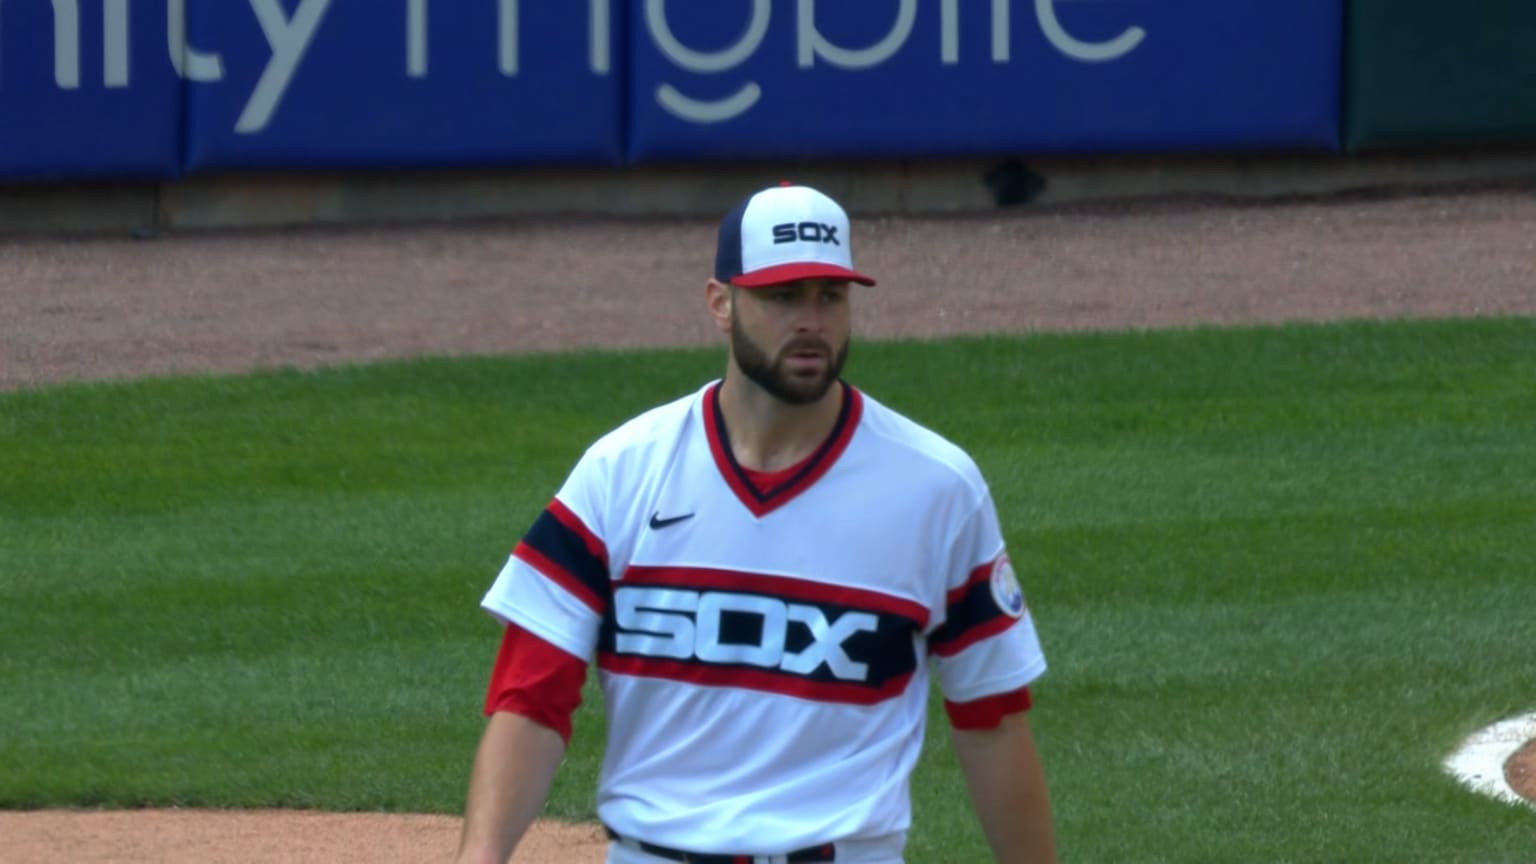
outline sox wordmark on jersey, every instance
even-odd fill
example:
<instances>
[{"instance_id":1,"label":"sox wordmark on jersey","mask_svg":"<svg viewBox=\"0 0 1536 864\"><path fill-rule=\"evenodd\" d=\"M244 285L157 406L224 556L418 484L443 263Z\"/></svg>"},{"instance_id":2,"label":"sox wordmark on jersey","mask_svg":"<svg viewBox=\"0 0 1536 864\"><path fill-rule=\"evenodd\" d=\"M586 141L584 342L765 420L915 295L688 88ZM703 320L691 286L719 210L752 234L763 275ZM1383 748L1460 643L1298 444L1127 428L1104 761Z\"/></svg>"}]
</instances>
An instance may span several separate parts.
<instances>
[{"instance_id":1,"label":"sox wordmark on jersey","mask_svg":"<svg viewBox=\"0 0 1536 864\"><path fill-rule=\"evenodd\" d=\"M605 629L600 646L620 654L772 669L805 679L824 668L834 680L868 683L871 659L879 656L867 647L852 650L866 661L851 658L846 640L858 634L879 631L881 618L868 612L844 611L829 622L825 610L815 605L788 602L762 594L715 591L702 592L668 587L622 587L615 592L614 629ZM651 669L664 678L670 670L659 664L653 667L635 666L637 670Z\"/></svg>"},{"instance_id":2,"label":"sox wordmark on jersey","mask_svg":"<svg viewBox=\"0 0 1536 864\"><path fill-rule=\"evenodd\" d=\"M830 701L868 703L896 694L907 684L920 658L910 647L914 635L926 629L927 611L914 605L906 608L874 594L866 610L849 607L835 598L801 603L773 595L786 580L767 575L714 573L687 568L634 568L614 591L613 614L605 618L598 649L609 653L602 666L643 675L742 686ZM965 591L969 619L984 619L999 612L1016 619L1024 613L1024 599L1006 556L1001 556L988 570L984 593L976 581ZM698 590L649 583L653 580L686 584L736 584L756 591ZM819 592L816 583L806 583L797 596L814 598ZM762 676L748 670L765 669L782 674Z\"/></svg>"}]
</instances>

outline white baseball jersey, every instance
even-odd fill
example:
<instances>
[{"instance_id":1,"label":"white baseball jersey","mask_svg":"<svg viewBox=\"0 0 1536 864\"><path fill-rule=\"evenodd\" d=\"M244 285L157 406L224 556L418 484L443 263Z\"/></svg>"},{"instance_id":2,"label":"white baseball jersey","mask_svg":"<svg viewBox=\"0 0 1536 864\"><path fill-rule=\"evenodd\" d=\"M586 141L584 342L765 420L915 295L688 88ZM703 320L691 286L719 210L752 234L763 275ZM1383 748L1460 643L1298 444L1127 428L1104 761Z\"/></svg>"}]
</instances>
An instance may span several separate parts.
<instances>
[{"instance_id":1,"label":"white baseball jersey","mask_svg":"<svg viewBox=\"0 0 1536 864\"><path fill-rule=\"evenodd\" d=\"M842 417L830 437L794 476L766 494L757 493L732 455L715 396L718 381L683 399L643 413L593 444L514 552L482 602L488 612L598 666L609 735L597 795L599 817L621 835L697 852L765 854L849 839L899 859L910 820L908 782L924 733L930 666L949 702L968 702L1021 689L1046 669L1038 638L1006 556L991 496L974 462L960 448L845 384Z\"/></svg>"}]
</instances>

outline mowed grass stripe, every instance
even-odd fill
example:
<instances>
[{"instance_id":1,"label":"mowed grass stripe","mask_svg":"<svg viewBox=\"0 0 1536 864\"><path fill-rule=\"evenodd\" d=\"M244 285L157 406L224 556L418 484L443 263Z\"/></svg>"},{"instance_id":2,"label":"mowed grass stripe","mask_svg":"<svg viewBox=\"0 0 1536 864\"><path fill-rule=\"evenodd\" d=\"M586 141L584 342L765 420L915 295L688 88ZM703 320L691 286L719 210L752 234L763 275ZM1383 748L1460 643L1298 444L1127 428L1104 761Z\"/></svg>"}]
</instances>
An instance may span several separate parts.
<instances>
[{"instance_id":1,"label":"mowed grass stripe","mask_svg":"<svg viewBox=\"0 0 1536 864\"><path fill-rule=\"evenodd\" d=\"M1050 769L1063 847L1075 861L1527 861L1536 844L1536 818L1467 794L1439 772L1438 759L1477 725L1536 704L1536 321L1515 319L1031 336L855 345L847 373L860 387L968 447L989 478L1052 664L1033 719ZM641 409L692 390L723 368L718 350L430 360L329 370L59 387L0 396L0 807L182 803L456 812L479 724L478 708L496 634L475 604L512 545L593 437ZM918 808L910 861L984 860L937 715L914 790ZM589 816L602 722L590 693L550 811L569 818Z\"/></svg>"}]
</instances>

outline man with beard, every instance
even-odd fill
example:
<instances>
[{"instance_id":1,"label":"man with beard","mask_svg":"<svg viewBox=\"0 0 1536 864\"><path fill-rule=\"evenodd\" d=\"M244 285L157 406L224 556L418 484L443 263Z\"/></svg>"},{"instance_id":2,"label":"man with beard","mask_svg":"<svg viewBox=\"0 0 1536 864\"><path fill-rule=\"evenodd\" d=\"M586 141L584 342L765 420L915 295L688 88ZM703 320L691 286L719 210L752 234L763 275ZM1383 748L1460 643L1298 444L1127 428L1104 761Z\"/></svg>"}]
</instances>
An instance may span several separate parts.
<instances>
[{"instance_id":1,"label":"man with beard","mask_svg":"<svg viewBox=\"0 0 1536 864\"><path fill-rule=\"evenodd\" d=\"M975 464L961 449L841 380L851 329L851 284L876 284L853 268L848 218L837 202L809 187L782 185L751 195L723 219L705 307L729 342L725 374L692 394L639 415L594 443L516 547L481 604L505 629L486 698L487 724L471 775L459 861L503 864L540 810L564 751L589 664L597 666L609 731L596 800L611 862L901 862L910 820L909 777L921 750L931 675L943 693L954 745L981 826L998 862L1054 862L1053 828L1043 772L1026 717L1032 683L1046 668L1037 635L1009 561L991 495Z\"/></svg>"}]
</instances>

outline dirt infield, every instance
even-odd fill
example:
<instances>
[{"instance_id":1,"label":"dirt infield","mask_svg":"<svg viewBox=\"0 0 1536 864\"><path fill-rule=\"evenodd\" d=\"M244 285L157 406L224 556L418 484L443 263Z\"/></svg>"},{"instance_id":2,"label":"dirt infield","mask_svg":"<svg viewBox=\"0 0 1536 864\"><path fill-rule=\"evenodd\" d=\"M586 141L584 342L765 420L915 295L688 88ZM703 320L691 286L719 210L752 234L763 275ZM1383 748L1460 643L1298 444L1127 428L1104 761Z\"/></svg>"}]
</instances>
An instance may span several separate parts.
<instances>
[{"instance_id":1,"label":"dirt infield","mask_svg":"<svg viewBox=\"0 0 1536 864\"><path fill-rule=\"evenodd\" d=\"M446 816L324 813L267 811L144 810L124 811L0 813L0 864L348 864L416 864L451 861L459 838L460 819ZM598 827L544 823L529 834L513 861L534 864L590 864L603 861L606 839Z\"/></svg>"},{"instance_id":2,"label":"dirt infield","mask_svg":"<svg viewBox=\"0 0 1536 864\"><path fill-rule=\"evenodd\" d=\"M0 239L0 390L168 373L235 372L274 366L310 367L403 356L717 343L702 308L702 287L713 261L714 225L702 221L518 222L468 225L179 235L152 239ZM865 338L918 337L989 331L1069 330L1394 317L1536 314L1536 190L1516 188L1397 198L1385 197L1238 205L1203 202L1085 206L963 218L878 220L854 225L857 264L882 283L855 296L856 331ZM348 862L383 864L449 859L458 831L453 818L147 811L131 813L0 813L0 862ZM591 828L546 826L514 860L532 862L600 861L602 840Z\"/></svg>"},{"instance_id":3,"label":"dirt infield","mask_svg":"<svg viewBox=\"0 0 1536 864\"><path fill-rule=\"evenodd\" d=\"M1536 738L1525 744L1509 758L1505 765L1506 780L1515 793L1536 804Z\"/></svg>"},{"instance_id":4,"label":"dirt infield","mask_svg":"<svg viewBox=\"0 0 1536 864\"><path fill-rule=\"evenodd\" d=\"M180 235L148 240L0 240L0 390L60 381L292 365L302 367L416 354L544 351L578 347L716 344L702 307L702 285L713 264L714 226L705 222L524 222L458 226ZM856 260L882 283L857 297L856 327L865 338L922 336L984 331L1141 327L1394 316L1486 315L1536 312L1536 190L1511 189L1428 197L1236 206L1193 203L1065 208L969 218L881 220L855 224Z\"/></svg>"}]
</instances>

